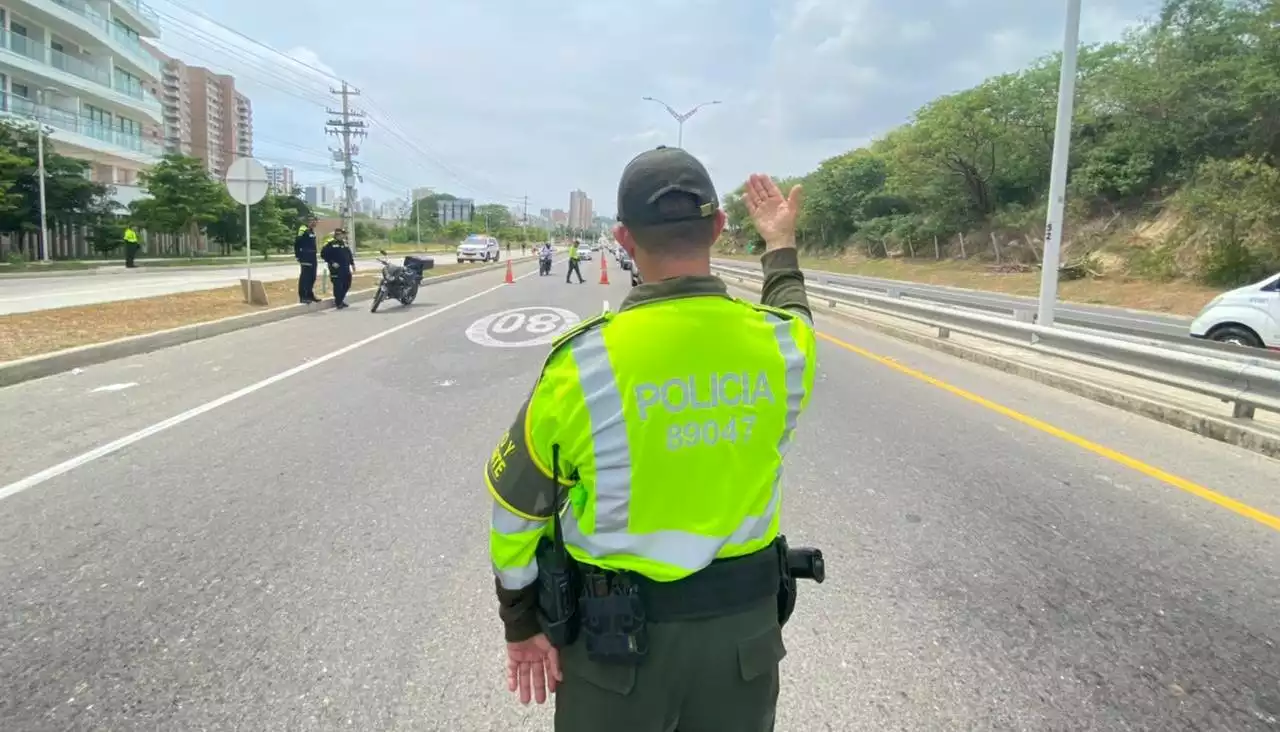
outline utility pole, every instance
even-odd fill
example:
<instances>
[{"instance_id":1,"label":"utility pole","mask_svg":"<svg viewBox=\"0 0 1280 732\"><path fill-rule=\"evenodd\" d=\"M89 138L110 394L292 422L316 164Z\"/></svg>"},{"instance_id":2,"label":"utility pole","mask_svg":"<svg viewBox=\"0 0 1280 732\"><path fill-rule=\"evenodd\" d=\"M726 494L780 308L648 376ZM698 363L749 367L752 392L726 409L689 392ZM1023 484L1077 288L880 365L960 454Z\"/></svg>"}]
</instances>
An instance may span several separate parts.
<instances>
[{"instance_id":1,"label":"utility pole","mask_svg":"<svg viewBox=\"0 0 1280 732\"><path fill-rule=\"evenodd\" d=\"M528 240L527 234L528 212L528 197L526 194L523 199L522 233L522 241L527 244Z\"/></svg>"},{"instance_id":2,"label":"utility pole","mask_svg":"<svg viewBox=\"0 0 1280 732\"><path fill-rule=\"evenodd\" d=\"M327 109L328 114L333 115L326 125L326 133L334 135L341 140L341 148L334 151L335 159L343 164L343 171L345 198L343 217L353 255L357 247L355 236L356 180L356 171L353 158L359 151L352 143L353 138L367 136L366 124L363 120L364 113L351 109L350 97L360 95L359 91L351 87L344 80L341 89L331 89L331 93L341 97L342 103L340 111Z\"/></svg>"}]
</instances>

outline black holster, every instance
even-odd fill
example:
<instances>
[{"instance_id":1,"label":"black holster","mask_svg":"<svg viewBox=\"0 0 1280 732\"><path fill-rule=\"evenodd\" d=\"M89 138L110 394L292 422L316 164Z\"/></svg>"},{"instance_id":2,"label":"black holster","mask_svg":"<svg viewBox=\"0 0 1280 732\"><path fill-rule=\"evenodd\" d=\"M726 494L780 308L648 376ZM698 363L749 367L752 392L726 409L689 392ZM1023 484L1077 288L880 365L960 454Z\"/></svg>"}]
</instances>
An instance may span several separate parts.
<instances>
[{"instance_id":1,"label":"black holster","mask_svg":"<svg viewBox=\"0 0 1280 732\"><path fill-rule=\"evenodd\" d=\"M538 617L541 628L553 645L558 648L567 647L576 641L580 627L580 620L578 609L581 592L581 573L577 564L562 547L557 548L551 540L543 538L539 543L535 553L538 569Z\"/></svg>"},{"instance_id":2,"label":"black holster","mask_svg":"<svg viewBox=\"0 0 1280 732\"><path fill-rule=\"evenodd\" d=\"M807 547L790 548L785 537L779 534L775 543L780 568L780 583L777 600L779 625L784 626L794 612L798 592L796 579L808 579L821 584L825 578L825 564L821 550Z\"/></svg>"}]
</instances>

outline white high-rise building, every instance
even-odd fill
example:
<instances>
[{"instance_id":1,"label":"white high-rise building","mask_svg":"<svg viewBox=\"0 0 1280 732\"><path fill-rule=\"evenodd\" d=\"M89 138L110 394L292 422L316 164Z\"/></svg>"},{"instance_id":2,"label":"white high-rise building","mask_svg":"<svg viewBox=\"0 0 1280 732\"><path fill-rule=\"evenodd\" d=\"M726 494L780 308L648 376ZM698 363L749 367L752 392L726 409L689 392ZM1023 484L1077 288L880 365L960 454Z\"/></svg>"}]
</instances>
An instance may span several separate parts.
<instances>
[{"instance_id":1,"label":"white high-rise building","mask_svg":"<svg viewBox=\"0 0 1280 732\"><path fill-rule=\"evenodd\" d=\"M568 226L572 229L585 229L590 228L593 216L591 199L581 190L571 191L568 218Z\"/></svg>"},{"instance_id":2,"label":"white high-rise building","mask_svg":"<svg viewBox=\"0 0 1280 732\"><path fill-rule=\"evenodd\" d=\"M162 80L161 63L140 43L142 38L158 38L161 29L158 15L137 0L4 0L0 8L0 115L41 121L50 130L50 139L58 153L91 162L90 176L94 181L116 186L116 198L124 205L141 195L137 174L156 163L163 152L162 105L153 92Z\"/></svg>"},{"instance_id":3,"label":"white high-rise building","mask_svg":"<svg viewBox=\"0 0 1280 732\"><path fill-rule=\"evenodd\" d=\"M294 186L294 172L292 168L285 166L266 166L268 184L272 190L279 194L287 195L291 192Z\"/></svg>"}]
</instances>

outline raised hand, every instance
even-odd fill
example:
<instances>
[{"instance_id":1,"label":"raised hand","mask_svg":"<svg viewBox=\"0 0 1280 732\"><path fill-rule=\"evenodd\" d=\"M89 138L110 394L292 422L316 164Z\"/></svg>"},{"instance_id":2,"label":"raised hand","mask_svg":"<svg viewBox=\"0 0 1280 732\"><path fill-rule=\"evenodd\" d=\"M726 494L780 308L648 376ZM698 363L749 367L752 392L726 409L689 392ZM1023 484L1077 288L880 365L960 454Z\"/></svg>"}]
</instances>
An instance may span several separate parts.
<instances>
[{"instance_id":1,"label":"raised hand","mask_svg":"<svg viewBox=\"0 0 1280 732\"><path fill-rule=\"evenodd\" d=\"M797 221L803 201L803 191L800 185L794 186L785 198L770 176L763 174L752 174L745 187L744 198L748 211L766 245L766 252L795 247L795 234Z\"/></svg>"}]
</instances>

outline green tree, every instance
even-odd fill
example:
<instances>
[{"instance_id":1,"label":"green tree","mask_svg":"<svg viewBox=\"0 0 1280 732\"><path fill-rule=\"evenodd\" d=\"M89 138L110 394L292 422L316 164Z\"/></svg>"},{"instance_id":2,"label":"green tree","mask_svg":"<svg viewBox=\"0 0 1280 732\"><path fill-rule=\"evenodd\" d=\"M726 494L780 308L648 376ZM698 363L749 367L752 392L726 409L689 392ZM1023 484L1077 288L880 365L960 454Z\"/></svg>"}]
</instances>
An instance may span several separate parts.
<instances>
[{"instance_id":1,"label":"green tree","mask_svg":"<svg viewBox=\"0 0 1280 732\"><path fill-rule=\"evenodd\" d=\"M38 153L37 133L31 125L13 120L0 120L0 232L38 232L40 223ZM60 154L57 150L56 136L48 136L44 142L46 218L50 224L82 225L92 223L97 217L111 214L112 206L107 199L109 191L106 186L88 180L89 163Z\"/></svg>"},{"instance_id":2,"label":"green tree","mask_svg":"<svg viewBox=\"0 0 1280 732\"><path fill-rule=\"evenodd\" d=\"M1149 272L1178 272L1188 249L1196 251L1194 275L1225 286L1280 265L1276 236L1280 223L1269 213L1280 190L1274 189L1276 165L1280 160L1280 4L1272 0L1166 0L1154 21L1127 34L1123 41L1081 49L1069 177L1068 240L1087 216L1141 215L1166 208L1183 218L1177 232L1181 254L1163 246L1133 261ZM1037 245L1047 197L1054 128L1060 57L1052 54L1018 72L1001 75L924 105L909 122L862 148L829 158L802 179L808 195L799 233L802 247L836 251L855 241L874 257L898 247L913 255L916 243L984 229L1003 232ZM727 237L735 247L760 244L741 201L741 187L725 196Z\"/></svg>"},{"instance_id":3,"label":"green tree","mask_svg":"<svg viewBox=\"0 0 1280 732\"><path fill-rule=\"evenodd\" d=\"M197 236L202 228L214 223L228 214L227 205L234 205L222 183L213 179L200 159L181 155L168 155L141 176L142 185L149 191L150 197L136 201L131 205L131 217L135 223L151 232ZM224 253L230 253L230 244L224 241Z\"/></svg>"}]
</instances>

